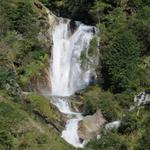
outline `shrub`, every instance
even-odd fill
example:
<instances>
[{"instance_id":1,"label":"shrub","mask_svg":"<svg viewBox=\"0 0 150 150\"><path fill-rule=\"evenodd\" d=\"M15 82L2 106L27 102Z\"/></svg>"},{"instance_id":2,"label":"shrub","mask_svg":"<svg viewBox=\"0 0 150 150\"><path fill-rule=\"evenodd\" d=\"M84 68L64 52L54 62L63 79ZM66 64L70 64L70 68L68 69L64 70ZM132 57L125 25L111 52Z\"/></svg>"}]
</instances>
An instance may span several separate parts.
<instances>
[{"instance_id":1,"label":"shrub","mask_svg":"<svg viewBox=\"0 0 150 150\"><path fill-rule=\"evenodd\" d=\"M122 118L121 125L119 129L119 132L123 134L129 134L138 129L138 118L136 113L129 112L126 116Z\"/></svg>"},{"instance_id":2,"label":"shrub","mask_svg":"<svg viewBox=\"0 0 150 150\"><path fill-rule=\"evenodd\" d=\"M11 132L9 132L4 129L3 130L0 126L0 147L1 149L1 145L4 149L11 149L13 142L12 141L12 137L10 133Z\"/></svg>"},{"instance_id":3,"label":"shrub","mask_svg":"<svg viewBox=\"0 0 150 150\"><path fill-rule=\"evenodd\" d=\"M139 60L140 48L135 36L129 31L124 31L120 34L116 35L116 38L113 40L112 45L110 45L108 49L104 52L103 65L103 72L104 81L106 81L107 81L107 85L106 86L106 82L104 82L106 88L110 87L109 88L113 90L111 91L117 92L121 92L129 88L135 88L139 85L138 78L138 68ZM108 80L109 82L110 80L109 84L108 86Z\"/></svg>"},{"instance_id":4,"label":"shrub","mask_svg":"<svg viewBox=\"0 0 150 150\"><path fill-rule=\"evenodd\" d=\"M100 109L102 112L105 118L109 121L115 120L120 118L122 116L122 112L123 113L114 97L110 92L105 92L100 89L100 87L96 86L92 86L94 87L91 87L87 90L83 96L84 102L85 100L84 109L84 115L93 114L98 109Z\"/></svg>"},{"instance_id":5,"label":"shrub","mask_svg":"<svg viewBox=\"0 0 150 150\"><path fill-rule=\"evenodd\" d=\"M117 134L117 132L113 131L111 132L110 132L106 134L102 134L101 138L98 140L94 140L90 141L87 145L87 147L92 148L94 150L125 150L129 149L127 147L127 143L126 139Z\"/></svg>"},{"instance_id":6,"label":"shrub","mask_svg":"<svg viewBox=\"0 0 150 150\"><path fill-rule=\"evenodd\" d=\"M131 27L133 31L137 37L139 43L141 43L141 54L142 56L147 55L149 55L150 54L149 50L150 44L149 45L150 41L150 26L149 28L150 18L149 20L150 16L150 10L149 6L144 6L146 7L142 7L138 12L136 15L136 17L132 20L131 21Z\"/></svg>"},{"instance_id":7,"label":"shrub","mask_svg":"<svg viewBox=\"0 0 150 150\"><path fill-rule=\"evenodd\" d=\"M142 137L138 142L139 142L138 145L137 150L142 150L144 147L145 150L149 150L150 148L150 139L149 141L150 137L150 133L149 126L145 131Z\"/></svg>"}]
</instances>

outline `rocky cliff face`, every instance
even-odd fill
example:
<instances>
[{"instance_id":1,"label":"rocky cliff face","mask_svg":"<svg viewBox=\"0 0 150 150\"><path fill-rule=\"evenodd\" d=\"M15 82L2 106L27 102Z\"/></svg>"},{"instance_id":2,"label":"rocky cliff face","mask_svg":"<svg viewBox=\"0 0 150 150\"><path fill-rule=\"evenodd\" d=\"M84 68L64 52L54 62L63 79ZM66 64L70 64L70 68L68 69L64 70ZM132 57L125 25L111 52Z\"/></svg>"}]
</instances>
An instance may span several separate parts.
<instances>
[{"instance_id":1,"label":"rocky cliff face","mask_svg":"<svg viewBox=\"0 0 150 150\"><path fill-rule=\"evenodd\" d=\"M53 44L52 39L52 31L55 24L57 24L58 19L57 18L54 14L41 3L39 2L35 2L34 5L39 16L38 18L39 20L40 31L38 39L46 46L49 51L49 53L51 52L51 48Z\"/></svg>"}]
</instances>

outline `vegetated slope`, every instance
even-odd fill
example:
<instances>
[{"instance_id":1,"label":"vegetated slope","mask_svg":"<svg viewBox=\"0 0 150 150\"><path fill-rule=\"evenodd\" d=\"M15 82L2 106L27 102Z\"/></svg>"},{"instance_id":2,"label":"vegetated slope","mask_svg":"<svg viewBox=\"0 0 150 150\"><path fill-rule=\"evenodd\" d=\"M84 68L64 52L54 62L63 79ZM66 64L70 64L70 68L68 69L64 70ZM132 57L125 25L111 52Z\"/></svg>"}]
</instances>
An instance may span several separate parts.
<instances>
[{"instance_id":1,"label":"vegetated slope","mask_svg":"<svg viewBox=\"0 0 150 150\"><path fill-rule=\"evenodd\" d=\"M64 124L64 120L63 118L54 106L50 104L48 100L36 92L36 86L31 82L37 79L41 79L41 73L48 63L48 58L49 52L46 46L41 42L39 42L38 37L41 28L40 19L33 1L19 0L2 0L0 3L0 68L0 138L0 150L11 149L40 149L65 150L69 150L74 149L60 138L60 133L63 128Z\"/></svg>"},{"instance_id":2,"label":"vegetated slope","mask_svg":"<svg viewBox=\"0 0 150 150\"><path fill-rule=\"evenodd\" d=\"M112 149L116 150L123 149L149 149L150 147L148 129L150 127L149 120L149 105L145 106L141 106L131 111L129 111L131 105L134 105L134 95L145 90L149 90L150 84L150 44L150 26L149 28L150 20L150 2L147 0L108 0L94 0L96 1L80 0L76 1L72 0L56 0L52 1L46 0L40 0L48 7L53 9L56 14L69 17L70 18L82 21L88 24L95 24L99 30L98 36L100 39L99 47L100 59L100 64L97 70L99 82L98 81L98 86L91 87L77 99L84 101L84 111L85 115L91 114L95 113L97 109L101 109L104 115L108 121L122 120L122 125L118 130L107 132L105 130L102 133L101 139L90 141L86 148L100 150ZM97 43L91 42L90 52L95 53Z\"/></svg>"},{"instance_id":3,"label":"vegetated slope","mask_svg":"<svg viewBox=\"0 0 150 150\"><path fill-rule=\"evenodd\" d=\"M46 150L44 149L57 150L64 150L68 149L69 150L73 149L73 148L65 143L60 137L53 127L49 125L49 126L44 122L42 118L41 119L33 113L32 109L36 109L39 110L31 103L30 105L20 104L18 101L21 99L9 97L5 92L6 91L0 91L0 120L1 118L0 127L0 148L1 150L10 149L29 149L33 150L34 149L41 149ZM52 114L51 116L52 111L49 110L50 120L52 120ZM43 101L44 103L44 99L41 98ZM38 97L36 93L37 98L38 100Z\"/></svg>"},{"instance_id":4,"label":"vegetated slope","mask_svg":"<svg viewBox=\"0 0 150 150\"><path fill-rule=\"evenodd\" d=\"M99 31L100 42L99 46L100 60L100 64L97 71L99 81L97 86L90 87L80 98L84 103L84 115L93 114L97 109L101 109L103 114L109 122L118 119L122 119L122 126L117 130L107 132L104 130L100 139L89 142L85 149L99 150L121 149L125 150L140 149L150 149L149 136L150 119L149 116L149 105L140 107L134 110L129 112L130 105L133 104L134 95L139 92L149 88L150 80L150 52L149 48L150 38L150 5L148 0L114 0L110 1L106 0L97 0L93 1L81 0L76 1L72 0L56 0L52 1L46 0L40 0L57 14L75 19L80 20L88 24L96 24ZM40 107L43 102L43 98L39 94L36 99L35 93L31 93L25 103L24 98L21 93L28 81L37 76L44 66L47 65L48 57L48 52L44 45L38 41L37 37L40 29L37 19L39 19L37 14L34 8L33 1L19 0L1 0L0 4L0 86L1 90L0 95L0 116L2 121L0 123L0 139L1 149L8 149L12 148L21 149L45 149L50 148L54 150L71 150L72 148L62 141L56 132L56 128L60 128L59 123L60 120L59 115L53 115L54 110L52 106L48 107L44 105ZM51 120L59 126L48 128L45 122ZM96 42L91 42L90 53L95 53ZM31 85L27 92L33 91L32 84ZM43 119L38 115L42 113ZM45 112L45 106L47 110Z\"/></svg>"}]
</instances>

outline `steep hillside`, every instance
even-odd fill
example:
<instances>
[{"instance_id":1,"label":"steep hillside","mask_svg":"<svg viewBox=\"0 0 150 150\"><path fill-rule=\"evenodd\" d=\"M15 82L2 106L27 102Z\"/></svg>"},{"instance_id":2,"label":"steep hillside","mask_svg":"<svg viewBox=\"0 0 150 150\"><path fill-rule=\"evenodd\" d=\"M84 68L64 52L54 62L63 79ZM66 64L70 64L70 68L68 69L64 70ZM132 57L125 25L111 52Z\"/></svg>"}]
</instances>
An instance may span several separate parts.
<instances>
[{"instance_id":1,"label":"steep hillside","mask_svg":"<svg viewBox=\"0 0 150 150\"><path fill-rule=\"evenodd\" d=\"M34 150L39 149L43 150L47 149L54 150L69 150L73 149L73 148L65 143L60 137L58 133L57 129L53 124L56 124L55 120L56 116L54 116L54 111L53 109L49 107L49 109L44 109L45 112L47 110L49 117L46 122L43 118L44 117L40 117L33 111L40 109L42 113L42 108L39 108L36 104L36 106L33 104L28 102L28 105L19 102L21 100L18 98L13 98L7 95L6 92L1 90L0 93L0 120L1 118L0 127L0 148L1 150L10 149L29 149ZM42 102L44 103L44 98L41 97ZM48 119L54 123L52 124L48 121L48 120ZM35 95L38 97L38 94ZM39 105L43 107L45 106ZM34 99L33 97L32 100ZM36 100L38 99L37 97Z\"/></svg>"},{"instance_id":2,"label":"steep hillside","mask_svg":"<svg viewBox=\"0 0 150 150\"><path fill-rule=\"evenodd\" d=\"M0 150L20 149L33 150L72 150L76 149L61 138L61 134L65 127L66 121L66 116L61 114L59 110L55 106L50 103L51 98L42 96L43 91L47 93L51 88L49 66L51 61L53 41L52 37L53 25L58 23L55 15L81 21L86 24L97 26L97 31L93 30L93 34L97 32L97 36L91 40L88 53L82 53L80 58L81 66L84 69L89 60L94 62L93 67L96 71L97 78L93 77L89 87L82 91L77 91L71 98L71 104L75 110L82 112L83 116L92 116L100 111L106 120L105 124L118 120L121 122L119 127L112 130L106 129L105 127L101 128L99 138L94 138L85 145L84 150L150 150L150 133L150 120L150 44L150 4L149 0L61 0L0 0ZM84 55L89 55L87 60Z\"/></svg>"},{"instance_id":3,"label":"steep hillside","mask_svg":"<svg viewBox=\"0 0 150 150\"><path fill-rule=\"evenodd\" d=\"M59 112L56 107L49 103L49 99L44 98L41 94L37 93L40 89L48 87L48 72L47 74L48 59L50 56L50 47L49 42L44 42L48 40L43 34L47 34L46 33L49 27L47 21L47 15L44 10L37 7L38 3L34 1L30 1L14 0L8 1L2 0L0 3L0 15L1 13L0 22L0 89L1 87L0 96L0 117L1 121L0 126L0 149L43 149L59 150L74 149L63 141L60 137L60 133L64 127L65 123L65 119ZM39 40L39 32L41 36L43 35L44 39Z\"/></svg>"}]
</instances>

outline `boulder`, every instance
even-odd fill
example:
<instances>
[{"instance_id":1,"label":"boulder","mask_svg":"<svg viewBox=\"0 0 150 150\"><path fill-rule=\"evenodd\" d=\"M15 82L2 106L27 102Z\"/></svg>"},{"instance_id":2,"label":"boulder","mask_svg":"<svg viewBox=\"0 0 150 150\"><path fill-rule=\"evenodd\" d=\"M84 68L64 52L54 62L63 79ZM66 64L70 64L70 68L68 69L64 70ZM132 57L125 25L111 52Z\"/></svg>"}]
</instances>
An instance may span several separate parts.
<instances>
[{"instance_id":1,"label":"boulder","mask_svg":"<svg viewBox=\"0 0 150 150\"><path fill-rule=\"evenodd\" d=\"M78 134L81 140L89 140L95 138L97 138L100 132L100 131L105 123L106 121L103 116L100 110L98 110L94 115L90 115L83 118L84 119L79 122L78 130Z\"/></svg>"},{"instance_id":2,"label":"boulder","mask_svg":"<svg viewBox=\"0 0 150 150\"><path fill-rule=\"evenodd\" d=\"M143 92L142 92L135 96L134 101L135 105L138 106L146 105L150 103L150 95L148 90L147 90Z\"/></svg>"},{"instance_id":3,"label":"boulder","mask_svg":"<svg viewBox=\"0 0 150 150\"><path fill-rule=\"evenodd\" d=\"M120 127L121 123L121 121L119 119L118 121L114 121L106 124L105 127L106 130L118 129Z\"/></svg>"}]
</instances>

